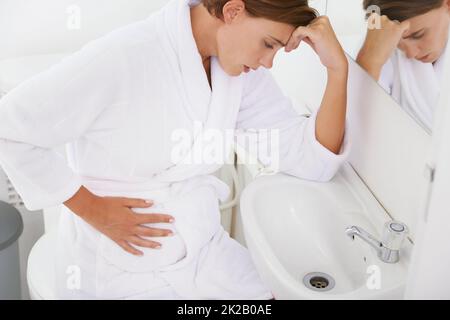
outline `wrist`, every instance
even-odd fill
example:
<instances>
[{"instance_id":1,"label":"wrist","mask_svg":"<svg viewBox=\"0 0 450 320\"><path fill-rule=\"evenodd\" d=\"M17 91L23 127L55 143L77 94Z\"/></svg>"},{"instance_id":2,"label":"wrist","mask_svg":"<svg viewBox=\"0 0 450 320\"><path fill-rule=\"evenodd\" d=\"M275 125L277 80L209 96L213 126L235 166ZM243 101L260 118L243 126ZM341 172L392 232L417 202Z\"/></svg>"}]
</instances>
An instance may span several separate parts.
<instances>
[{"instance_id":1,"label":"wrist","mask_svg":"<svg viewBox=\"0 0 450 320\"><path fill-rule=\"evenodd\" d=\"M364 56L358 55L358 57L356 61L360 67L364 69L375 81L378 81L384 64L378 63L374 61L371 61L365 58Z\"/></svg>"},{"instance_id":2,"label":"wrist","mask_svg":"<svg viewBox=\"0 0 450 320\"><path fill-rule=\"evenodd\" d=\"M349 61L345 60L345 63L343 63L338 66L332 68L328 67L327 69L327 73L329 78L343 79L347 79L348 77L348 71L349 69L348 62Z\"/></svg>"},{"instance_id":3,"label":"wrist","mask_svg":"<svg viewBox=\"0 0 450 320\"><path fill-rule=\"evenodd\" d=\"M92 209L98 197L92 193L87 189L83 185L71 198L64 202L64 205L68 207L72 211L83 219L90 215Z\"/></svg>"},{"instance_id":4,"label":"wrist","mask_svg":"<svg viewBox=\"0 0 450 320\"><path fill-rule=\"evenodd\" d=\"M386 62L382 60L377 57L372 56L371 54L367 54L363 48L358 54L356 60L357 63L365 69L381 69Z\"/></svg>"}]
</instances>

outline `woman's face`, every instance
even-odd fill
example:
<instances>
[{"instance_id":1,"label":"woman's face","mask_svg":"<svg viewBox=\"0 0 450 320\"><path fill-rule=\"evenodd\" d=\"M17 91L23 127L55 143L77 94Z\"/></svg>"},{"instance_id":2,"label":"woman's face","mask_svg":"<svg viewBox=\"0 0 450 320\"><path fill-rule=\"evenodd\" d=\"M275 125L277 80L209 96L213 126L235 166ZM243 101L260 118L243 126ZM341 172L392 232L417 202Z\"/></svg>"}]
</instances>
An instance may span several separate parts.
<instances>
[{"instance_id":1,"label":"woman's face","mask_svg":"<svg viewBox=\"0 0 450 320\"><path fill-rule=\"evenodd\" d=\"M232 76L237 76L252 69L255 70L261 66L268 68L272 67L274 56L280 48L284 47L295 29L293 26L283 23L275 22L267 19L250 17L245 10L241 10L231 7L226 6L235 2L230 0L224 8L224 22L218 30L217 39L217 53L219 62L226 73Z\"/></svg>"},{"instance_id":2,"label":"woman's face","mask_svg":"<svg viewBox=\"0 0 450 320\"><path fill-rule=\"evenodd\" d=\"M439 8L407 20L410 22L410 28L398 45L399 49L403 51L409 59L415 59L425 63L433 63L437 61L443 53L447 43L449 34L448 33L450 22L450 8L449 6L450 0L445 0L443 5Z\"/></svg>"}]
</instances>

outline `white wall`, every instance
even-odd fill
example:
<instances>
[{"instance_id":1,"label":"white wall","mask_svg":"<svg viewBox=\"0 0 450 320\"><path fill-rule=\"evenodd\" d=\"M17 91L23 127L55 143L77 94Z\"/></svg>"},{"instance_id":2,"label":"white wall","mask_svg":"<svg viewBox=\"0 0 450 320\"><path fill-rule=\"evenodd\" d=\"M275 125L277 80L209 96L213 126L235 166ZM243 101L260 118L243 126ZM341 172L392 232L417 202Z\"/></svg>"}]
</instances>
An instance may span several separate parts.
<instances>
[{"instance_id":1,"label":"white wall","mask_svg":"<svg viewBox=\"0 0 450 320\"><path fill-rule=\"evenodd\" d=\"M292 101L297 111L301 114L310 112L319 108L325 88L327 79L326 70L321 64L320 60L312 49L306 43L302 43L296 51L290 53L286 53L282 50L277 54L271 71L282 90Z\"/></svg>"},{"instance_id":2,"label":"white wall","mask_svg":"<svg viewBox=\"0 0 450 320\"><path fill-rule=\"evenodd\" d=\"M169 1L165 0L0 0L0 60L10 58L28 55L36 55L40 54L72 52L78 49L85 43L101 36L109 31L134 21L144 19L153 11ZM79 28L75 28L79 19L80 23Z\"/></svg>"},{"instance_id":3,"label":"white wall","mask_svg":"<svg viewBox=\"0 0 450 320\"><path fill-rule=\"evenodd\" d=\"M335 31L339 36L346 36L353 35L360 32L365 31L366 27L365 17L365 13L363 9L363 0L328 0L327 13Z\"/></svg>"}]
</instances>

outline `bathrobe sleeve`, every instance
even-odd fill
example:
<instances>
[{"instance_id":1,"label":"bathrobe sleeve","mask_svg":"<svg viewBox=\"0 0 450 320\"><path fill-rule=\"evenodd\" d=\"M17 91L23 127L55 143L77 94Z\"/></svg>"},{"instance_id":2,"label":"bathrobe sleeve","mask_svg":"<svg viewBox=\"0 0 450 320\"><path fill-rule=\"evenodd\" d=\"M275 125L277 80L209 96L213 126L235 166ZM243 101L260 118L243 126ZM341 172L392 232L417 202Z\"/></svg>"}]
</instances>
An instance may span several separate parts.
<instances>
[{"instance_id":1,"label":"bathrobe sleeve","mask_svg":"<svg viewBox=\"0 0 450 320\"><path fill-rule=\"evenodd\" d=\"M62 203L74 195L81 185L79 177L68 165L63 156L55 149L83 136L105 107L119 102L123 89L119 79L126 76L121 70L120 49L105 49L93 42L87 45L58 64L26 81L6 95L0 101L0 163L22 199L26 208L30 210L37 210Z\"/></svg>"},{"instance_id":2,"label":"bathrobe sleeve","mask_svg":"<svg viewBox=\"0 0 450 320\"><path fill-rule=\"evenodd\" d=\"M309 116L299 115L295 110L290 99L284 95L271 74L267 69L261 68L256 71L247 74L240 111L238 115L237 126L237 143L252 154L257 149L255 156L264 166L268 166L277 171L283 172L304 179L322 182L329 181L337 172L348 156L349 150L348 135L347 130L339 156L330 151L317 141L315 133L316 112ZM247 141L256 141L249 136L262 129L274 130L278 133L273 135L267 133L257 134L257 148ZM267 149L276 151L279 156L275 157ZM279 158L276 165L273 164L275 158Z\"/></svg>"},{"instance_id":3,"label":"bathrobe sleeve","mask_svg":"<svg viewBox=\"0 0 450 320\"><path fill-rule=\"evenodd\" d=\"M389 94L392 94L392 90L394 79L394 61L393 63L394 58L392 56L383 67L380 74L380 78L378 82L381 87Z\"/></svg>"}]
</instances>

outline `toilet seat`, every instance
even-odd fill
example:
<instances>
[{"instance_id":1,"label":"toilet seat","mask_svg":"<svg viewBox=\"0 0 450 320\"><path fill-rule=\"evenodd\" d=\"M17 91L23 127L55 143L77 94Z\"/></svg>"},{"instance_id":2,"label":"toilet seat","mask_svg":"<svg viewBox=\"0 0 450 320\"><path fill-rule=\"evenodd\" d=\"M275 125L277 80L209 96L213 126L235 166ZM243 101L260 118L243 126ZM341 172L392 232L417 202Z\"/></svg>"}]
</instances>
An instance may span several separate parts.
<instances>
[{"instance_id":1,"label":"toilet seat","mask_svg":"<svg viewBox=\"0 0 450 320\"><path fill-rule=\"evenodd\" d=\"M54 266L55 259L56 241L57 235L55 231L44 234L37 242L36 242L31 251L28 258L27 275L27 280L30 296L32 300L56 300L56 288L55 265Z\"/></svg>"}]
</instances>

